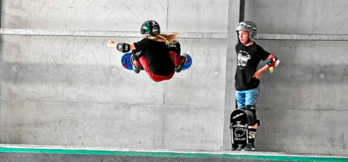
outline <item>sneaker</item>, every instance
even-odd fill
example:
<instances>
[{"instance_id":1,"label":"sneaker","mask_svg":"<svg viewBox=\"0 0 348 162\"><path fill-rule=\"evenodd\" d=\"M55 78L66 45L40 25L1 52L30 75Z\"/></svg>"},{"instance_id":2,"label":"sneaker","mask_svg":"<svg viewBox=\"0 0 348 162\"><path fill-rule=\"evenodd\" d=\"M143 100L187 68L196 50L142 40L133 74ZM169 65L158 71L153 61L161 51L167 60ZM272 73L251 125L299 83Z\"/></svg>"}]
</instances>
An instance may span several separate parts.
<instances>
[{"instance_id":1,"label":"sneaker","mask_svg":"<svg viewBox=\"0 0 348 162\"><path fill-rule=\"evenodd\" d=\"M236 148L232 147L232 149L230 150L235 151L241 151L242 149L243 148L239 146Z\"/></svg>"},{"instance_id":2,"label":"sneaker","mask_svg":"<svg viewBox=\"0 0 348 162\"><path fill-rule=\"evenodd\" d=\"M250 144L245 145L245 147L240 151L254 151L255 150L255 146L254 145L250 143Z\"/></svg>"},{"instance_id":3,"label":"sneaker","mask_svg":"<svg viewBox=\"0 0 348 162\"><path fill-rule=\"evenodd\" d=\"M180 56L182 60L182 62L179 66L175 67L175 70L178 74L182 69L187 60L187 54L185 53L181 55Z\"/></svg>"},{"instance_id":4,"label":"sneaker","mask_svg":"<svg viewBox=\"0 0 348 162\"><path fill-rule=\"evenodd\" d=\"M243 145L241 144L237 144L239 145L232 144L232 149L230 150L235 151L242 151L243 147Z\"/></svg>"},{"instance_id":5,"label":"sneaker","mask_svg":"<svg viewBox=\"0 0 348 162\"><path fill-rule=\"evenodd\" d=\"M137 56L131 55L131 60L134 72L138 74L140 71L141 69L142 71L142 66L140 65L136 65L135 62L140 62L138 61L137 61L135 57Z\"/></svg>"}]
</instances>

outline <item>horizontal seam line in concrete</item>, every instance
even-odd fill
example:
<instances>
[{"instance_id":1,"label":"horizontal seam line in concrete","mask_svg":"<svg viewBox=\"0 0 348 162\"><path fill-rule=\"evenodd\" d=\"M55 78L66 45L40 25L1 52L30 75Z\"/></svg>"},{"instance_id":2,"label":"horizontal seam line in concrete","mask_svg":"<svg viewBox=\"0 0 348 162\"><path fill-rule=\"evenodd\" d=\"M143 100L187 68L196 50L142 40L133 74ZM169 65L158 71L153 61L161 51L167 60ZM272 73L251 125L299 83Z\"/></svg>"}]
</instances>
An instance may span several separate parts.
<instances>
[{"instance_id":1,"label":"horizontal seam line in concrete","mask_svg":"<svg viewBox=\"0 0 348 162\"><path fill-rule=\"evenodd\" d=\"M17 35L38 36L62 36L83 37L111 37L132 38L139 38L143 37L139 32L133 31L107 31L85 30L59 30L37 29L0 29L0 35ZM178 38L187 39L226 39L227 37L227 33L223 32L182 32L184 33L179 33L179 34Z\"/></svg>"},{"instance_id":2,"label":"horizontal seam line in concrete","mask_svg":"<svg viewBox=\"0 0 348 162\"><path fill-rule=\"evenodd\" d=\"M139 104L143 106L161 106L161 104L145 104L147 103L132 104L115 102L95 102L89 101L83 102L75 101L77 102L72 101L68 102L69 101L33 101L31 100L27 102L36 103L47 104L51 103L66 104L86 104L103 105L116 105L127 106L127 107L139 105ZM2 102L7 102L7 100L0 100ZM19 100L22 101L26 101L24 100Z\"/></svg>"},{"instance_id":3,"label":"horizontal seam line in concrete","mask_svg":"<svg viewBox=\"0 0 348 162\"><path fill-rule=\"evenodd\" d=\"M263 109L269 109L278 110L282 110L297 111L342 111L340 112L348 111L347 109L289 109L275 108L260 108Z\"/></svg>"},{"instance_id":4,"label":"horizontal seam line in concrete","mask_svg":"<svg viewBox=\"0 0 348 162\"><path fill-rule=\"evenodd\" d=\"M40 154L63 154L86 155L101 155L120 156L143 157L156 157L179 158L211 158L234 159L238 159L261 160L266 160L289 161L315 161L336 162L344 160L344 161L348 161L348 157L326 156L319 156L297 155L273 155L251 154L239 154L234 152L230 154L226 153L222 153L196 152L188 152L160 151L127 151L123 150L119 151L105 150L94 150L72 149L54 149L32 148L26 148L4 147L0 147L0 153L24 153L29 154L27 153Z\"/></svg>"},{"instance_id":5,"label":"horizontal seam line in concrete","mask_svg":"<svg viewBox=\"0 0 348 162\"><path fill-rule=\"evenodd\" d=\"M19 101L25 101L33 103L50 104L50 103L67 104L85 104L104 105L118 105L130 107L131 106L142 105L143 107L146 106L160 106L164 104L158 104L140 103L135 104L133 103L129 103L111 102L102 102L84 101L86 102L78 101L52 101L26 100L16 100ZM209 109L214 106L208 106L205 104L192 104L191 103L190 108L195 109L202 109L209 108ZM184 104L178 104L174 105L168 104L163 106L165 107L172 108L180 108L188 105ZM0 102L6 102L9 100L0 100ZM214 110L216 109L211 109Z\"/></svg>"},{"instance_id":6,"label":"horizontal seam line in concrete","mask_svg":"<svg viewBox=\"0 0 348 162\"><path fill-rule=\"evenodd\" d=\"M132 38L140 38L143 36L139 32L133 31L108 31L86 30L60 30L38 29L14 29L9 28L5 29L0 29L0 35L16 35L39 36L61 36L84 37L111 37ZM268 34L265 33L257 35L256 39L261 40L287 40L320 41L348 41L348 34ZM185 39L227 39L228 32L184 32L179 34L178 38Z\"/></svg>"}]
</instances>

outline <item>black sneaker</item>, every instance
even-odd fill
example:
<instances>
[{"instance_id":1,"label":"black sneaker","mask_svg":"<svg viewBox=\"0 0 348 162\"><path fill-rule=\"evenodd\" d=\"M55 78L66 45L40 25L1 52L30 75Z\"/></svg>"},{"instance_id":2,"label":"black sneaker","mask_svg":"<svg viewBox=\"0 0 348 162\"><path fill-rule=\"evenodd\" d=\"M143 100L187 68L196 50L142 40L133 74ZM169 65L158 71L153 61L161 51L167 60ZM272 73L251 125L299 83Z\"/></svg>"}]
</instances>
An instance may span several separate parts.
<instances>
[{"instance_id":1,"label":"black sneaker","mask_svg":"<svg viewBox=\"0 0 348 162\"><path fill-rule=\"evenodd\" d=\"M245 145L243 149L240 151L254 151L255 150L255 146L251 143L250 143L246 145Z\"/></svg>"},{"instance_id":2,"label":"black sneaker","mask_svg":"<svg viewBox=\"0 0 348 162\"><path fill-rule=\"evenodd\" d=\"M187 60L187 56L189 56L185 53L179 56L181 57L183 61L182 62L179 66L175 67L175 70L178 74L182 69Z\"/></svg>"},{"instance_id":3,"label":"black sneaker","mask_svg":"<svg viewBox=\"0 0 348 162\"><path fill-rule=\"evenodd\" d=\"M241 151L242 150L242 146L237 146L235 149L233 146L231 150L234 151Z\"/></svg>"},{"instance_id":4,"label":"black sneaker","mask_svg":"<svg viewBox=\"0 0 348 162\"><path fill-rule=\"evenodd\" d=\"M136 62L136 55L135 57L132 53L131 57L131 61L133 68L134 72L138 74L140 71L141 69L142 71L142 67L140 66L141 67L137 67L134 63L135 60Z\"/></svg>"}]
</instances>

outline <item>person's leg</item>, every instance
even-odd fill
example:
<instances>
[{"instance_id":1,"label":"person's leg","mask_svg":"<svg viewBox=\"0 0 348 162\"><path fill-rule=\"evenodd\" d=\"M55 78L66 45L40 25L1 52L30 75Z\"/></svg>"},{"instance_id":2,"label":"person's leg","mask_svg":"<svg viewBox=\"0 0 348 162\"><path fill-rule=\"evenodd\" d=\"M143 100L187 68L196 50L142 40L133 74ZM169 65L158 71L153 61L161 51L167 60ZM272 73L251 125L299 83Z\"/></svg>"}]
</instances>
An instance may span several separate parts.
<instances>
[{"instance_id":1,"label":"person's leg","mask_svg":"<svg viewBox=\"0 0 348 162\"><path fill-rule=\"evenodd\" d=\"M180 55L174 51L169 51L169 54L175 66L175 68L176 72L180 72L183 66L186 62L187 58L187 54L184 54Z\"/></svg>"},{"instance_id":2,"label":"person's leg","mask_svg":"<svg viewBox=\"0 0 348 162\"><path fill-rule=\"evenodd\" d=\"M145 71L148 75L153 81L158 82L166 80L170 80L174 75L175 73L174 69L173 71L170 75L166 76L162 76L158 75L152 73L149 66L145 56L144 55L139 58L140 63L144 69Z\"/></svg>"},{"instance_id":3,"label":"person's leg","mask_svg":"<svg viewBox=\"0 0 348 162\"><path fill-rule=\"evenodd\" d=\"M246 104L245 106L245 99L246 95L244 91L237 91L236 89L235 97L237 105L237 109L245 108Z\"/></svg>"},{"instance_id":4,"label":"person's leg","mask_svg":"<svg viewBox=\"0 0 348 162\"><path fill-rule=\"evenodd\" d=\"M133 69L135 73L139 73L141 69L142 70L144 69L139 60L139 57L142 57L138 55L141 55L139 54L140 52L137 53L133 52L131 56L131 60L133 67Z\"/></svg>"},{"instance_id":5,"label":"person's leg","mask_svg":"<svg viewBox=\"0 0 348 162\"><path fill-rule=\"evenodd\" d=\"M178 57L181 55L179 55L174 51L169 51L169 54L175 66L176 67L180 65L182 61L181 57Z\"/></svg>"},{"instance_id":6,"label":"person's leg","mask_svg":"<svg viewBox=\"0 0 348 162\"><path fill-rule=\"evenodd\" d=\"M235 111L237 112L241 110L233 110L231 116L231 122L230 128L232 132L231 136L234 137L231 139L232 145L232 150L235 151L241 151L243 149L244 145L238 144L235 143L235 131L240 132L244 132L244 134L242 135L238 133L240 136L244 136L247 128L240 128L236 129L233 125L233 123L236 124L236 122L232 120L239 118L240 117L232 117ZM235 97L236 105L236 109L244 109L245 107L245 91L240 91L236 90ZM241 142L240 140L239 142ZM242 130L244 131L241 131Z\"/></svg>"},{"instance_id":7,"label":"person's leg","mask_svg":"<svg viewBox=\"0 0 348 162\"><path fill-rule=\"evenodd\" d=\"M255 121L257 120L256 113L256 109L257 99L259 96L259 88L254 88L256 89L253 89L246 91L245 104L246 105L245 109L252 112L254 114L255 120ZM249 132L248 136L249 140L249 144L242 150L246 151L251 151L255 149L255 146L254 141L255 143L256 132L258 127L258 123L253 123L255 124L250 125L248 131Z\"/></svg>"},{"instance_id":8,"label":"person's leg","mask_svg":"<svg viewBox=\"0 0 348 162\"><path fill-rule=\"evenodd\" d=\"M256 118L256 108L257 100L259 96L259 88L254 88L256 89L247 90L245 96L246 94L245 99L245 106L248 110L252 111ZM257 125L256 123L253 127L256 129L257 129Z\"/></svg>"},{"instance_id":9,"label":"person's leg","mask_svg":"<svg viewBox=\"0 0 348 162\"><path fill-rule=\"evenodd\" d=\"M254 88L256 89L247 90L246 93L246 97L245 95L246 99L245 104L248 105L249 105L253 106L257 104L257 100L259 96L259 88Z\"/></svg>"}]
</instances>

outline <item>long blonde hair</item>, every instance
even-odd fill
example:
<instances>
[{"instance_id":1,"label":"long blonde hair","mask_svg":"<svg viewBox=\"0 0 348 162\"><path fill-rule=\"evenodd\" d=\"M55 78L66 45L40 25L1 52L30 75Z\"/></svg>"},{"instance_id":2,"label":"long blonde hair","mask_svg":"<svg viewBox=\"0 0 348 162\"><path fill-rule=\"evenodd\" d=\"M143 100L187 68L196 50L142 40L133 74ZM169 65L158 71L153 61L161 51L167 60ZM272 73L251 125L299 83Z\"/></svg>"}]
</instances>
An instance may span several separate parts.
<instances>
[{"instance_id":1,"label":"long blonde hair","mask_svg":"<svg viewBox=\"0 0 348 162\"><path fill-rule=\"evenodd\" d=\"M151 39L155 41L168 43L172 43L176 42L176 38L178 34L176 31L175 33L171 34L159 34L154 36L150 36L149 39Z\"/></svg>"}]
</instances>

